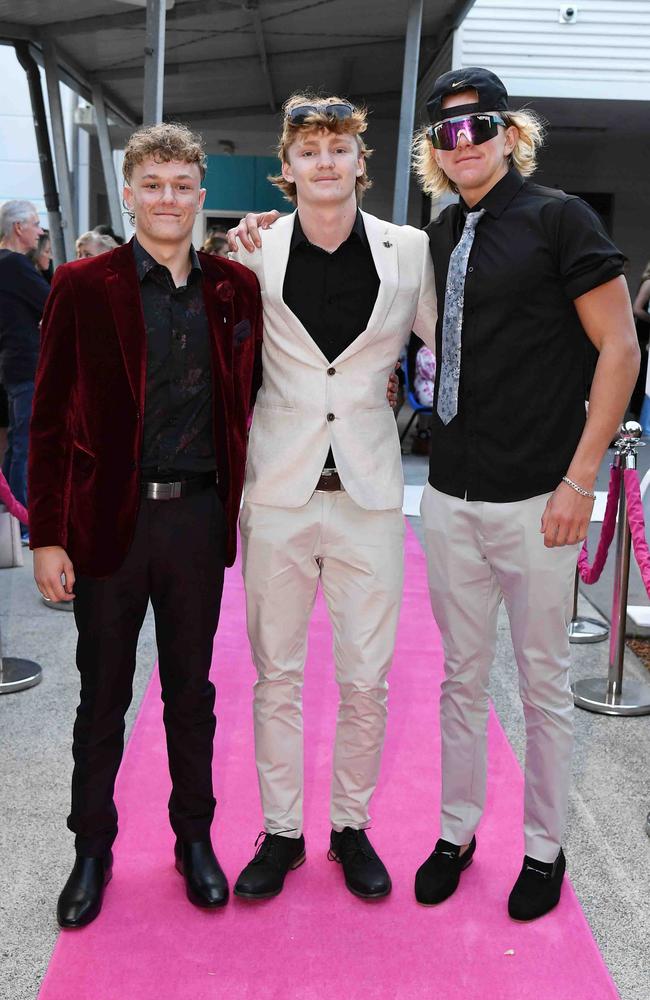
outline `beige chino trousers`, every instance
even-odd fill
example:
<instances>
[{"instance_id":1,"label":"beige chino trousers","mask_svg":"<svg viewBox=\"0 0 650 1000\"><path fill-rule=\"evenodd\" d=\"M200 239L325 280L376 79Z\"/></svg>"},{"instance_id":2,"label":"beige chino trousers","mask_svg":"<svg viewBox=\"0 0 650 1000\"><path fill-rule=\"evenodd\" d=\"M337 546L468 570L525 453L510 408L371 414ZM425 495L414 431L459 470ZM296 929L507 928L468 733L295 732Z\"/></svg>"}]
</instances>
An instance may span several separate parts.
<instances>
[{"instance_id":1,"label":"beige chino trousers","mask_svg":"<svg viewBox=\"0 0 650 1000\"><path fill-rule=\"evenodd\" d=\"M525 853L538 860L551 863L557 857L565 829L573 736L573 700L569 684L570 657L567 627L570 619L578 545L547 549L539 525L549 494L513 503L470 502L441 493L427 484L421 502L432 609L442 634L445 657L445 673L440 702L442 757L441 837L458 845L470 843L484 808L487 766L486 740L489 706L488 679L495 652L499 603L504 599L509 618L525 718L527 741L525 768L524 826Z\"/></svg>"},{"instance_id":2,"label":"beige chino trousers","mask_svg":"<svg viewBox=\"0 0 650 1000\"><path fill-rule=\"evenodd\" d=\"M266 832L297 838L303 831L303 736L302 691L309 621L320 580L333 628L336 677L340 693L334 753L330 816L332 827L340 832L346 825L360 830L369 824L368 806L378 778L386 722L387 678L392 658L402 593L404 524L401 510L371 511L360 508L345 492L315 492L306 505L296 508L281 508L245 502L240 519L249 640L258 677L254 687L254 723L256 758Z\"/></svg>"}]
</instances>

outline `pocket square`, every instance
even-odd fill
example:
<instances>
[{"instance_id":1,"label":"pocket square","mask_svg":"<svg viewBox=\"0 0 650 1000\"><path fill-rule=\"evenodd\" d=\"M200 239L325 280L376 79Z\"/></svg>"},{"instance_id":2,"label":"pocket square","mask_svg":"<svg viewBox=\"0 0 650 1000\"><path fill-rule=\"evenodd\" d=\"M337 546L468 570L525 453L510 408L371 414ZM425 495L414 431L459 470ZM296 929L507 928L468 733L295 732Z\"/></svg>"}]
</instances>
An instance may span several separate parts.
<instances>
[{"instance_id":1,"label":"pocket square","mask_svg":"<svg viewBox=\"0 0 650 1000\"><path fill-rule=\"evenodd\" d=\"M244 319L236 324L233 331L233 339L235 345L239 345L251 335L252 331L251 323L248 319Z\"/></svg>"}]
</instances>

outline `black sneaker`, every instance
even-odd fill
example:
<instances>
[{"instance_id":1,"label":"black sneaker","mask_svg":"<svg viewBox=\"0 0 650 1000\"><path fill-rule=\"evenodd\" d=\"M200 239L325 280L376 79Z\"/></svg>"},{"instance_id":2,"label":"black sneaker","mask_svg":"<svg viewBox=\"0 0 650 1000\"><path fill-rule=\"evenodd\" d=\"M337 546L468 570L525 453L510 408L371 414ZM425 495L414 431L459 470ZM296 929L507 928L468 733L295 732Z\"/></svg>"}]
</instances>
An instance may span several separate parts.
<instances>
[{"instance_id":1,"label":"black sneaker","mask_svg":"<svg viewBox=\"0 0 650 1000\"><path fill-rule=\"evenodd\" d=\"M461 874L471 864L476 847L476 838L472 837L470 844L464 854L460 855L461 847L439 838L432 853L417 871L415 881L415 894L417 901L423 905L435 905L441 903L453 894L458 886Z\"/></svg>"},{"instance_id":2,"label":"black sneaker","mask_svg":"<svg viewBox=\"0 0 650 1000\"><path fill-rule=\"evenodd\" d=\"M508 904L508 911L511 918L521 921L530 921L542 916L554 908L560 900L561 888L566 866L566 858L561 848L555 861L551 863L542 862L525 855L522 869L509 897Z\"/></svg>"},{"instance_id":3,"label":"black sneaker","mask_svg":"<svg viewBox=\"0 0 650 1000\"><path fill-rule=\"evenodd\" d=\"M332 830L328 858L342 864L346 885L352 893L362 898L371 899L384 897L390 893L392 886L390 877L383 863L373 848L364 830L357 830L346 826L341 832Z\"/></svg>"},{"instance_id":4,"label":"black sneaker","mask_svg":"<svg viewBox=\"0 0 650 1000\"><path fill-rule=\"evenodd\" d=\"M246 899L266 899L277 895L281 892L287 872L297 868L305 862L305 843L302 835L297 839L261 832L256 841L256 848L261 837L264 837L253 858L240 874L233 891L236 896Z\"/></svg>"}]
</instances>

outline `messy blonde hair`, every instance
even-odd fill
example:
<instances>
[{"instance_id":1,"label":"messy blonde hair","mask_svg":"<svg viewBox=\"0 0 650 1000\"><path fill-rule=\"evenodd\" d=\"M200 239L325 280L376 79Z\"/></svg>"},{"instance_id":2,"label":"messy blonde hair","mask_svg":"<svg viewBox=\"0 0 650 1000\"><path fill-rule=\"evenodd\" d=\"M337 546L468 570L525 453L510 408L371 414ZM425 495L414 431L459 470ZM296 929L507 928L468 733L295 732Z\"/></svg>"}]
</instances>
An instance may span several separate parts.
<instances>
[{"instance_id":1,"label":"messy blonde hair","mask_svg":"<svg viewBox=\"0 0 650 1000\"><path fill-rule=\"evenodd\" d=\"M206 172L206 156L201 136L181 123L172 122L143 126L132 134L126 146L123 164L123 172L125 183L130 184L134 167L150 156L159 164L174 161L198 164L202 182Z\"/></svg>"},{"instance_id":2,"label":"messy blonde hair","mask_svg":"<svg viewBox=\"0 0 650 1000\"><path fill-rule=\"evenodd\" d=\"M544 141L545 127L542 119L534 112L528 109L523 109L518 111L498 112L503 118L507 127L513 126L517 128L519 134L513 150L509 156L509 162L524 177L532 176L537 166L537 154ZM427 127L423 127L415 134L412 147L414 172L424 192L435 198L447 193L459 193L456 185L450 180L436 161L434 148L427 134Z\"/></svg>"},{"instance_id":3,"label":"messy blonde hair","mask_svg":"<svg viewBox=\"0 0 650 1000\"><path fill-rule=\"evenodd\" d=\"M304 136L316 132L328 131L337 134L345 134L355 136L364 167L362 175L356 178L355 192L358 204L372 184L367 172L366 162L374 150L367 147L362 137L367 128L367 107L354 107L351 117L341 120L325 114L313 114L304 125L292 125L287 115L294 108L303 105L319 104L350 103L339 97L318 95L312 92L294 93L283 105L284 121L277 148L278 157L283 164L289 164L289 149L299 136ZM297 205L296 183L287 181L281 173L277 175L269 175L268 180L277 187L292 204Z\"/></svg>"}]
</instances>

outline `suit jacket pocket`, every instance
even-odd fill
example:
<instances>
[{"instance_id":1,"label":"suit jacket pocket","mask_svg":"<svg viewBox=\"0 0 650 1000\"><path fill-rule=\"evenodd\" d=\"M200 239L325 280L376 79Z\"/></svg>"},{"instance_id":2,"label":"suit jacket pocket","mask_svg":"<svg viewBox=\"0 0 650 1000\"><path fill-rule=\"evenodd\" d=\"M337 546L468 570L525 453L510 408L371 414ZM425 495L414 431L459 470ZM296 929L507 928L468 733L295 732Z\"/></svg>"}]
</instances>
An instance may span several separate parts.
<instances>
[{"instance_id":1,"label":"suit jacket pocket","mask_svg":"<svg viewBox=\"0 0 650 1000\"><path fill-rule=\"evenodd\" d=\"M235 346L240 345L250 337L252 333L252 327L249 319L243 319L234 326L233 335L233 341Z\"/></svg>"},{"instance_id":2,"label":"suit jacket pocket","mask_svg":"<svg viewBox=\"0 0 650 1000\"><path fill-rule=\"evenodd\" d=\"M87 478L95 471L96 465L96 459L93 453L84 446L75 441L73 442L72 469L73 481Z\"/></svg>"}]
</instances>

